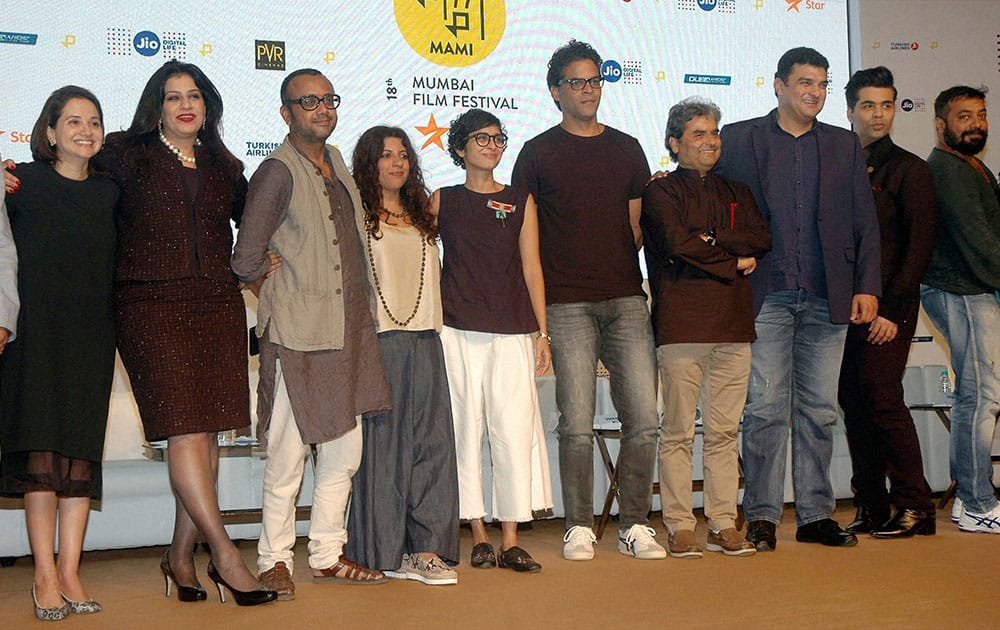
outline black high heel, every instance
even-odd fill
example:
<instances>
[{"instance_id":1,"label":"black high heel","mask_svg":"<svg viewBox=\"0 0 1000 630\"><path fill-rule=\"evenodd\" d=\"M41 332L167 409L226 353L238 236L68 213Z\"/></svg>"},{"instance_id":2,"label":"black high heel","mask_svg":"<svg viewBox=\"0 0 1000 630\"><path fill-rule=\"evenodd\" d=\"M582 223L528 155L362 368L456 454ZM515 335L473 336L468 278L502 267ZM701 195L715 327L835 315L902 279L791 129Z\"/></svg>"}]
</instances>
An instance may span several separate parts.
<instances>
[{"instance_id":1,"label":"black high heel","mask_svg":"<svg viewBox=\"0 0 1000 630\"><path fill-rule=\"evenodd\" d=\"M207 570L207 574L217 587L221 603L225 603L224 587L229 590L237 604L240 606L252 606L271 602L277 600L277 592L272 590L262 589L258 589L250 591L240 591L235 589L224 580L215 568L214 563L210 560Z\"/></svg>"},{"instance_id":2,"label":"black high heel","mask_svg":"<svg viewBox=\"0 0 1000 630\"><path fill-rule=\"evenodd\" d=\"M207 592L200 585L194 586L185 586L178 583L169 564L168 550L163 556L160 563L160 569L163 574L165 581L165 596L170 598L171 592L171 585L175 585L177 589L177 596L179 601L184 602L188 602L203 601L207 599Z\"/></svg>"}]
</instances>

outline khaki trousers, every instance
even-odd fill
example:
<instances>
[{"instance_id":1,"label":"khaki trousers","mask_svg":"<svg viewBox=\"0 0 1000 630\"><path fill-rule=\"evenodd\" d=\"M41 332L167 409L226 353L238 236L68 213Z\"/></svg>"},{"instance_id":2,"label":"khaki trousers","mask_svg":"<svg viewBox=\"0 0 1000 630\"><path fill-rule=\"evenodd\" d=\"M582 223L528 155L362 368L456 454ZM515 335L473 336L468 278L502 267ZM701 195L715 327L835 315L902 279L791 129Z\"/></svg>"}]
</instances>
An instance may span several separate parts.
<instances>
[{"instance_id":1,"label":"khaki trousers","mask_svg":"<svg viewBox=\"0 0 1000 630\"><path fill-rule=\"evenodd\" d=\"M702 401L704 436L703 460L704 464L704 510L710 529L718 530L734 527L738 494L738 450L737 438L743 408L745 404L751 361L750 344L681 343L658 346L657 352L664 402L664 416L660 432L659 453L660 496L664 523L670 531L693 530L697 522L692 511L692 452L699 395Z\"/></svg>"}]
</instances>

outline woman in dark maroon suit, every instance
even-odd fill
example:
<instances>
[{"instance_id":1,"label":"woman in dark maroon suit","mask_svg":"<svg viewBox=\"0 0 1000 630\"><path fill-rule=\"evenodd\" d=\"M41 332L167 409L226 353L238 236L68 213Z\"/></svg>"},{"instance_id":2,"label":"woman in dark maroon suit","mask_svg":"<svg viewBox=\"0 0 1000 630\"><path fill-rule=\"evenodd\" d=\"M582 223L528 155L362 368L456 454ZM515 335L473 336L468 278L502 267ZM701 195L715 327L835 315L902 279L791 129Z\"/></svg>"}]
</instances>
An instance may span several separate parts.
<instances>
[{"instance_id":1,"label":"woman in dark maroon suit","mask_svg":"<svg viewBox=\"0 0 1000 630\"><path fill-rule=\"evenodd\" d=\"M245 307L238 285L229 267L232 244L231 220L239 224L247 187L242 164L224 145L218 133L223 110L220 93L197 66L172 60L156 71L145 86L129 129L109 136L99 161L122 189L118 220L119 241L115 275L115 311L117 342L140 412L148 441L167 439L169 476L177 504L173 540L161 563L168 595L173 582L183 602L207 598L196 577L192 549L200 539L210 544L212 558L207 571L222 595L227 586L241 606L274 601L275 592L261 589L228 537L221 520L215 487L218 465L217 432L249 426Z\"/></svg>"}]
</instances>

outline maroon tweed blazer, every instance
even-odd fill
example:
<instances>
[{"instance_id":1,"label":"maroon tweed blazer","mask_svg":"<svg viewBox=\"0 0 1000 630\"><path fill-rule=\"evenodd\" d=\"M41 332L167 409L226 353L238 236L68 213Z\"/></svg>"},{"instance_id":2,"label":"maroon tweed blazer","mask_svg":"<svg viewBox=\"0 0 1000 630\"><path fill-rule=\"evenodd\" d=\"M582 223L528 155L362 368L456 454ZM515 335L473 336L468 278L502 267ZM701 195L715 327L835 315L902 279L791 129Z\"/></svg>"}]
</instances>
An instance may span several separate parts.
<instances>
[{"instance_id":1,"label":"maroon tweed blazer","mask_svg":"<svg viewBox=\"0 0 1000 630\"><path fill-rule=\"evenodd\" d=\"M123 133L109 134L98 158L98 165L109 174L122 190L117 216L118 245L115 282L166 280L197 277L236 283L236 279L229 266L233 243L231 220L240 224L248 183L242 174L237 175L220 160L214 159L205 147L195 147L199 179L197 195L192 205L185 194L183 166L169 150L158 142L151 144L145 161L132 168L125 162Z\"/></svg>"}]
</instances>

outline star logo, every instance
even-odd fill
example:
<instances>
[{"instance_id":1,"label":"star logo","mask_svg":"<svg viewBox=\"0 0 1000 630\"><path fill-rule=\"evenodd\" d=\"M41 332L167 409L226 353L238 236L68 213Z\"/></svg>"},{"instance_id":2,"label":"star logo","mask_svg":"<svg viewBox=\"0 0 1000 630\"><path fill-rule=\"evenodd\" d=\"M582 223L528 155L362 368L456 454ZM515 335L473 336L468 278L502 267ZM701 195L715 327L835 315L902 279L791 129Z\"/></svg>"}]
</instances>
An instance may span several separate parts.
<instances>
[{"instance_id":1,"label":"star logo","mask_svg":"<svg viewBox=\"0 0 1000 630\"><path fill-rule=\"evenodd\" d=\"M800 13L799 5L802 0L785 0L788 5L786 12L789 12L793 10Z\"/></svg>"},{"instance_id":2,"label":"star logo","mask_svg":"<svg viewBox=\"0 0 1000 630\"><path fill-rule=\"evenodd\" d=\"M429 121L426 126L416 126L415 129L427 138L421 147L421 150L432 144L437 145L441 150L445 149L442 139L443 135L450 129L447 127L440 127L436 122L434 115L430 114Z\"/></svg>"}]
</instances>

